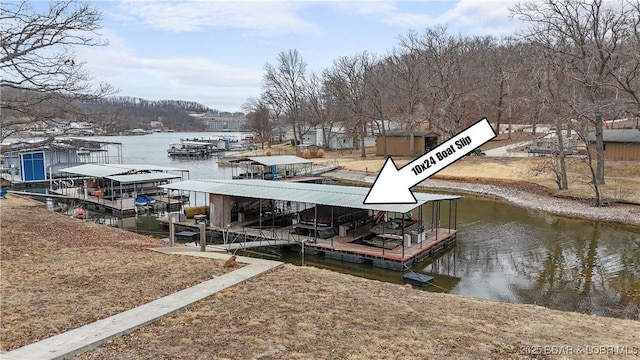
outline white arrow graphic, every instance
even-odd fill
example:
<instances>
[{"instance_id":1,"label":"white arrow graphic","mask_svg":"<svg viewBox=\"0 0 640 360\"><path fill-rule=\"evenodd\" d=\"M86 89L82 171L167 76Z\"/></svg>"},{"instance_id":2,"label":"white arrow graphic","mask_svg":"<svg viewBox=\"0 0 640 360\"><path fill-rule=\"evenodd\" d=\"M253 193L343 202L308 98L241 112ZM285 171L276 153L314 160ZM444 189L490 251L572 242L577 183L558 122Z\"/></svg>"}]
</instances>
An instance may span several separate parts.
<instances>
[{"instance_id":1,"label":"white arrow graphic","mask_svg":"<svg viewBox=\"0 0 640 360\"><path fill-rule=\"evenodd\" d=\"M486 117L476 123L435 148L402 167L398 169L391 157L388 158L365 199L363 204L399 204L418 203L410 189L412 187L423 181L497 136Z\"/></svg>"}]
</instances>

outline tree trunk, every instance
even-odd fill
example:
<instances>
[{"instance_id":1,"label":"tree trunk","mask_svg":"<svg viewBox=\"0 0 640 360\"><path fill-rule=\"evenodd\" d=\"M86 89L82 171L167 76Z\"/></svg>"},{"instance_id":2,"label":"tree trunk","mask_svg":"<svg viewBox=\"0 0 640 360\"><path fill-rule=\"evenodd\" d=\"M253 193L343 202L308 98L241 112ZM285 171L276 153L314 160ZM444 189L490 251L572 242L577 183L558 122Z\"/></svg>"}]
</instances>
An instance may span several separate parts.
<instances>
[{"instance_id":1,"label":"tree trunk","mask_svg":"<svg viewBox=\"0 0 640 360\"><path fill-rule=\"evenodd\" d=\"M363 122L361 140L360 138L361 157L366 157L365 139L366 135L366 122L367 121Z\"/></svg>"},{"instance_id":2,"label":"tree trunk","mask_svg":"<svg viewBox=\"0 0 640 360\"><path fill-rule=\"evenodd\" d=\"M564 142L560 120L558 119L556 122L556 134L558 139L559 163L560 167L559 172L560 177L559 190L568 190L568 185L566 168L565 155Z\"/></svg>"},{"instance_id":3,"label":"tree trunk","mask_svg":"<svg viewBox=\"0 0 640 360\"><path fill-rule=\"evenodd\" d=\"M297 153L297 144L298 146L296 123L295 118L292 122L293 132L293 142L294 148L296 151Z\"/></svg>"},{"instance_id":4,"label":"tree trunk","mask_svg":"<svg viewBox=\"0 0 640 360\"><path fill-rule=\"evenodd\" d=\"M413 125L410 129L409 148L409 154L412 158L414 156L415 148L415 137L413 127Z\"/></svg>"},{"instance_id":5,"label":"tree trunk","mask_svg":"<svg viewBox=\"0 0 640 360\"><path fill-rule=\"evenodd\" d=\"M383 123L382 128L383 152L383 156L386 158L388 155L387 145L386 130Z\"/></svg>"},{"instance_id":6,"label":"tree trunk","mask_svg":"<svg viewBox=\"0 0 640 360\"><path fill-rule=\"evenodd\" d=\"M504 77L502 77L499 90L500 92L498 101L498 105L497 114L495 122L495 133L498 134L500 133L500 126L502 113L503 99L504 84L505 82Z\"/></svg>"},{"instance_id":7,"label":"tree trunk","mask_svg":"<svg viewBox=\"0 0 640 360\"><path fill-rule=\"evenodd\" d=\"M596 141L596 153L597 157L596 176L596 180L599 186L600 185L605 183L604 174L604 153L603 130L603 122L602 115L598 114L596 117L596 123L595 125L596 129L595 133Z\"/></svg>"},{"instance_id":8,"label":"tree trunk","mask_svg":"<svg viewBox=\"0 0 640 360\"><path fill-rule=\"evenodd\" d=\"M597 178L596 170L594 168L593 163L592 150L588 145L586 149L587 155L587 159L586 159L591 175L591 183L593 187L595 198L595 204L598 208L602 205L601 198L600 187ZM586 140L586 123L585 126L585 130L581 139Z\"/></svg>"},{"instance_id":9,"label":"tree trunk","mask_svg":"<svg viewBox=\"0 0 640 360\"><path fill-rule=\"evenodd\" d=\"M511 121L511 117L512 113L511 110L512 108L510 103L509 102L508 111L508 140L511 140L512 126Z\"/></svg>"}]
</instances>

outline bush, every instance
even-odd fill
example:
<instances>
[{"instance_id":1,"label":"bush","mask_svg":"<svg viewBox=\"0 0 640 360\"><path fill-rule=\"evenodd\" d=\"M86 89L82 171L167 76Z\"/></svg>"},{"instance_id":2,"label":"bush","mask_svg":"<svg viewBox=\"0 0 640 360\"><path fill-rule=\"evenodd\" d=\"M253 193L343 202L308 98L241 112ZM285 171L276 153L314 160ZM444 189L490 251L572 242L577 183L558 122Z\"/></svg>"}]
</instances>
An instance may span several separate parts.
<instances>
[{"instance_id":1,"label":"bush","mask_svg":"<svg viewBox=\"0 0 640 360\"><path fill-rule=\"evenodd\" d=\"M303 152L303 156L301 156L305 159L309 159L311 156L310 150L309 149L305 149Z\"/></svg>"},{"instance_id":2,"label":"bush","mask_svg":"<svg viewBox=\"0 0 640 360\"><path fill-rule=\"evenodd\" d=\"M324 156L325 152L323 149L319 149L317 152L317 156L318 158L322 158Z\"/></svg>"},{"instance_id":3,"label":"bush","mask_svg":"<svg viewBox=\"0 0 640 360\"><path fill-rule=\"evenodd\" d=\"M300 144L300 142L301 141L292 139L291 138L290 143L292 146L296 146Z\"/></svg>"},{"instance_id":4,"label":"bush","mask_svg":"<svg viewBox=\"0 0 640 360\"><path fill-rule=\"evenodd\" d=\"M265 152L266 157L267 156L271 156L272 154L272 152L270 148L267 148Z\"/></svg>"}]
</instances>

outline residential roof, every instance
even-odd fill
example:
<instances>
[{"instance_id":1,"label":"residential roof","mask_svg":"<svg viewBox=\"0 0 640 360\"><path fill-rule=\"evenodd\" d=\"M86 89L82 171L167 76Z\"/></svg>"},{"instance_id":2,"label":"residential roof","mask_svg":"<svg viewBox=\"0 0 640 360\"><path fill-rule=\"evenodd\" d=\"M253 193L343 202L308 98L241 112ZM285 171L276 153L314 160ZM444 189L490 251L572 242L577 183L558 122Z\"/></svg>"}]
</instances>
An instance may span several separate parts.
<instances>
[{"instance_id":1,"label":"residential roof","mask_svg":"<svg viewBox=\"0 0 640 360\"><path fill-rule=\"evenodd\" d=\"M301 164L312 163L312 161L307 159L302 158L292 155L279 155L277 156L262 156L246 157L239 159L232 160L229 162L239 162L250 161L255 164L263 165L267 166L278 165L282 165Z\"/></svg>"},{"instance_id":2,"label":"residential roof","mask_svg":"<svg viewBox=\"0 0 640 360\"><path fill-rule=\"evenodd\" d=\"M180 175L158 172L153 173L143 173L137 174L121 175L107 176L104 178L111 180L124 184L137 183L155 181L159 181L171 179L178 179L182 177Z\"/></svg>"},{"instance_id":3,"label":"residential roof","mask_svg":"<svg viewBox=\"0 0 640 360\"><path fill-rule=\"evenodd\" d=\"M410 131L387 131L384 136L393 137L408 137L412 134L411 133ZM431 131L430 132L426 131L415 131L413 132L414 136L439 136L439 134L435 132ZM382 137L381 133L380 135L379 133L378 137Z\"/></svg>"},{"instance_id":4,"label":"residential roof","mask_svg":"<svg viewBox=\"0 0 640 360\"><path fill-rule=\"evenodd\" d=\"M122 175L133 172L142 171L188 171L188 170L166 167L153 165L137 164L136 165L130 164L127 165L123 164L85 164L81 165L60 169L59 172L92 177L106 177L116 175Z\"/></svg>"},{"instance_id":5,"label":"residential roof","mask_svg":"<svg viewBox=\"0 0 640 360\"><path fill-rule=\"evenodd\" d=\"M603 129L603 141L606 142L635 143L640 143L640 129ZM586 139L590 142L595 142L595 133L591 133Z\"/></svg>"},{"instance_id":6,"label":"residential roof","mask_svg":"<svg viewBox=\"0 0 640 360\"><path fill-rule=\"evenodd\" d=\"M163 188L244 197L288 201L318 204L345 207L406 213L430 201L457 199L461 196L420 193L414 193L418 204L378 204L372 205L362 204L370 189L362 187L319 184L286 182L262 180L188 180L160 186Z\"/></svg>"}]
</instances>

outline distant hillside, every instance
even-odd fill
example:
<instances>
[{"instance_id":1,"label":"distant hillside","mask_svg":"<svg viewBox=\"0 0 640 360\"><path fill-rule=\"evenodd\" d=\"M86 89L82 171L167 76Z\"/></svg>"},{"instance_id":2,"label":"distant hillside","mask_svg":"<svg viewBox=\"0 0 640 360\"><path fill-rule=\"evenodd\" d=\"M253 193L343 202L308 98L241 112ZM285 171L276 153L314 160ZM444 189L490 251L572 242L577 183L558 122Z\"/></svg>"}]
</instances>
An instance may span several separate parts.
<instances>
[{"instance_id":1,"label":"distant hillside","mask_svg":"<svg viewBox=\"0 0 640 360\"><path fill-rule=\"evenodd\" d=\"M54 125L57 120L80 121L86 121L94 124L94 128L100 128L109 133L118 133L123 131L137 128L146 129L169 129L177 131L204 131L206 123L188 114L221 113L218 109L212 109L202 104L193 101L175 100L160 100L156 101L126 96L117 96L91 101L78 102L72 99L66 99L64 95L56 95L46 96L47 101L41 101L42 94L34 91L3 88L1 97L5 100L10 98L15 104L15 109L3 107L2 118L7 132L46 128Z\"/></svg>"},{"instance_id":2,"label":"distant hillside","mask_svg":"<svg viewBox=\"0 0 640 360\"><path fill-rule=\"evenodd\" d=\"M92 122L112 132L118 132L134 128L151 129L152 122L161 122L163 128L179 131L202 131L206 129L204 124L189 116L188 112L204 112L213 110L206 106L193 101L171 100L162 100L154 101L133 97L119 96L102 99L96 102L82 104L83 109L87 112Z\"/></svg>"},{"instance_id":3,"label":"distant hillside","mask_svg":"<svg viewBox=\"0 0 640 360\"><path fill-rule=\"evenodd\" d=\"M136 97L122 96L112 96L99 100L98 103L103 104L138 107L149 108L177 108L189 112L202 112L213 111L210 108L197 102L180 100L148 100Z\"/></svg>"}]
</instances>

